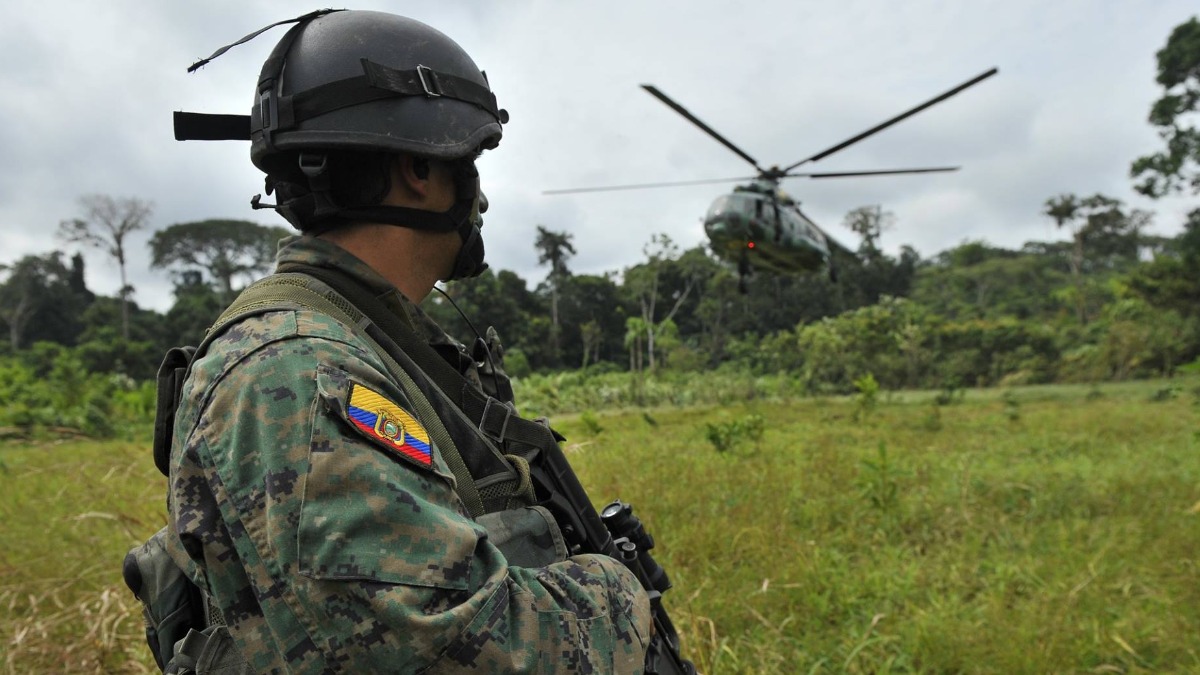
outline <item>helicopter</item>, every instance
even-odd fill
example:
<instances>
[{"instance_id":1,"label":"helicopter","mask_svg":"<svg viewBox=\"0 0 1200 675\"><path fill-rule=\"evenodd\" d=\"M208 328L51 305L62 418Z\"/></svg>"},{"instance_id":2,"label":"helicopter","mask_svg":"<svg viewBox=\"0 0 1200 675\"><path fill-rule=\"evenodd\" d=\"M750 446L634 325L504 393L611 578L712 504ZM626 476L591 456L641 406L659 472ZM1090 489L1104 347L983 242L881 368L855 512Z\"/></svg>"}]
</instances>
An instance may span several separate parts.
<instances>
[{"instance_id":1,"label":"helicopter","mask_svg":"<svg viewBox=\"0 0 1200 675\"><path fill-rule=\"evenodd\" d=\"M998 73L998 68L992 68L847 140L782 168L777 165L764 168L750 155L720 134L652 84L641 84L642 88L753 166L758 175L741 177L550 190L543 193L549 195L640 189L750 181L714 199L704 218L704 228L714 255L737 266L740 289L745 292L747 279L757 268L783 274L807 273L827 268L832 280L836 281L836 271L831 258L834 249L849 250L814 223L800 208L800 204L780 188L781 180L801 177L816 179L946 172L957 171L960 167L954 166L835 172L794 172L800 166L816 162L922 111Z\"/></svg>"}]
</instances>

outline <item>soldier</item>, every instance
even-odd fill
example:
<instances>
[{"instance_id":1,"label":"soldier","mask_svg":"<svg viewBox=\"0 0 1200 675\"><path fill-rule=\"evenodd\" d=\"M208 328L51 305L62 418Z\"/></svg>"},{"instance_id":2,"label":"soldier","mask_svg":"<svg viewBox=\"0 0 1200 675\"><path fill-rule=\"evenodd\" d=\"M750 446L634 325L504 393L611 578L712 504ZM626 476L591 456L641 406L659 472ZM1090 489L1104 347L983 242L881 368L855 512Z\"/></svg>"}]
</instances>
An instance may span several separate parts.
<instances>
[{"instance_id":1,"label":"soldier","mask_svg":"<svg viewBox=\"0 0 1200 675\"><path fill-rule=\"evenodd\" d=\"M281 39L262 69L251 118L251 159L263 172L280 211L302 234L281 243L277 274L251 287L210 333L189 371L175 420L170 465L166 551L208 598L247 669L256 672L372 672L571 673L640 672L651 631L648 596L624 565L604 555L569 556L557 523L534 500L527 462L537 442L516 437L511 389L501 371L495 333L468 350L450 339L416 307L437 281L473 277L485 269L480 215L487 207L473 162L480 152L497 146L508 114L498 108L485 76L455 41L416 20L378 12L328 10L304 17Z\"/></svg>"}]
</instances>

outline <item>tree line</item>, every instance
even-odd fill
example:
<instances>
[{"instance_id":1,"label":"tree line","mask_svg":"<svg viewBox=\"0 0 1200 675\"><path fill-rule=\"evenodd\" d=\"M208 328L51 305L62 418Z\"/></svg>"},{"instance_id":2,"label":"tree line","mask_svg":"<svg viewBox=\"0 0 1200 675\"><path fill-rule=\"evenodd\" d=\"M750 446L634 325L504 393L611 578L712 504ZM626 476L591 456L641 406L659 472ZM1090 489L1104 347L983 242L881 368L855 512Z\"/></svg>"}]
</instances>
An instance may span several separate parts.
<instances>
[{"instance_id":1,"label":"tree line","mask_svg":"<svg viewBox=\"0 0 1200 675\"><path fill-rule=\"evenodd\" d=\"M443 327L467 343L477 338L469 324L496 326L505 344L507 368L518 376L561 370L657 372L740 368L764 372L795 371L815 390L843 390L868 372L888 386L955 386L1168 375L1200 356L1200 208L1190 213L1178 237L1155 237L1145 232L1154 214L1129 207L1111 196L1062 194L1048 197L1033 215L1050 220L1066 237L1066 241L1031 241L1014 250L972 240L925 259L907 245L891 256L879 244L895 218L878 204L847 213L844 224L859 237L855 253L834 253L839 277L756 275L741 294L736 274L701 247L683 250L664 233L649 237L640 263L599 275L573 274L570 263L576 252L572 234L539 224L533 243L546 277L533 283L508 270L490 270L479 278L446 285L451 303L435 293L422 305ZM83 256L56 251L24 257L0 268L0 323L7 331L0 354L24 355L41 343L69 351L88 372L118 372L139 380L152 376L162 352L170 346L197 343L206 328L246 282L269 271L278 239L290 231L246 221L208 220L176 224L155 232L150 240L152 267L171 273L175 300L165 314L138 307L126 275L129 235L147 227L153 205L138 199L90 195L80 198L80 217L59 224L58 240L99 249L120 268L121 288L114 297L99 296L85 286ZM1152 198L1175 193L1200 194L1200 132L1187 124L1200 106L1200 23L1194 18L1176 28L1157 57L1163 95L1148 116L1163 138L1165 150L1133 161L1129 170L1138 190Z\"/></svg>"},{"instance_id":2,"label":"tree line","mask_svg":"<svg viewBox=\"0 0 1200 675\"><path fill-rule=\"evenodd\" d=\"M154 206L150 202L133 197L86 195L79 198L80 217L61 222L55 236L60 242L97 249L112 259L119 269L121 284L115 297L100 296L85 286L83 254L76 252L67 260L62 250L30 255L0 267L0 323L8 338L0 349L0 353L21 354L40 342L75 349L89 372L118 372L141 380L153 375L163 351L172 346L196 343L203 332L236 295L240 285L271 270L278 239L288 234L288 229L235 220L209 220L176 224L154 232L150 239L151 268L168 271L173 279L174 303L165 314L139 307L134 299L135 290L128 282L127 268L131 235L146 228Z\"/></svg>"}]
</instances>

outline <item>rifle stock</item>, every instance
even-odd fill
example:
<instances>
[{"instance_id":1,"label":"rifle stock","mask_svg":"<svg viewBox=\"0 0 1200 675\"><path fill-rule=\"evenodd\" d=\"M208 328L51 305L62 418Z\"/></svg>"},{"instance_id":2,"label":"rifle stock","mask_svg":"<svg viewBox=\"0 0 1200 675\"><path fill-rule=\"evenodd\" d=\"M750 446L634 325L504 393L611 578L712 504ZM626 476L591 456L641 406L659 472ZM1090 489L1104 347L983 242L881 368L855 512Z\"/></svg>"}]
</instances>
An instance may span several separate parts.
<instances>
[{"instance_id":1,"label":"rifle stock","mask_svg":"<svg viewBox=\"0 0 1200 675\"><path fill-rule=\"evenodd\" d=\"M680 655L677 633L662 602L662 595L671 585L666 573L654 560L649 551L653 546L653 539L645 531L629 505L619 501L609 504L604 510L604 518L596 511L557 443L548 448L543 448L530 463L531 472L541 503L556 517L571 554L598 553L617 559L633 571L650 597L654 630L645 658L646 674L677 675L696 675L695 666Z\"/></svg>"}]
</instances>

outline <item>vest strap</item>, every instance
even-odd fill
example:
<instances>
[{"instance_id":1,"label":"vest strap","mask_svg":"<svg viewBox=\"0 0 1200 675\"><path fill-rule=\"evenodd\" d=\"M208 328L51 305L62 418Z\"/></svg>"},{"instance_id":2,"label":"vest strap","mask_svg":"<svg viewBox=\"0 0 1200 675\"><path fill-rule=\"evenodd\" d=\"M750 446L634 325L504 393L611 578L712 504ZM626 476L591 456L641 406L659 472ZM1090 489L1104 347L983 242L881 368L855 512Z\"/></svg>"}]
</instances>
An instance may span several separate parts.
<instances>
[{"instance_id":1,"label":"vest strap","mask_svg":"<svg viewBox=\"0 0 1200 675\"><path fill-rule=\"evenodd\" d=\"M342 297L324 295L310 288L307 276L298 274L277 274L254 283L246 289L210 328L202 349L227 325L253 315L293 307L298 307L329 316L350 328L372 348L384 363L388 373L407 395L440 451L455 478L455 490L473 518L485 512L482 498L474 480L454 441L424 394L404 369L372 335L378 335L378 331L368 330L373 326L368 318Z\"/></svg>"},{"instance_id":2,"label":"vest strap","mask_svg":"<svg viewBox=\"0 0 1200 675\"><path fill-rule=\"evenodd\" d=\"M361 308L378 323L376 330L382 329L384 340L393 342L395 346L410 357L437 385L445 395L467 415L471 422L489 437L502 442L512 441L540 448L557 442L554 432L547 425L519 417L514 413L510 415L499 415L499 410L492 410L493 405L508 406L478 390L398 317L386 308L380 300L361 287L342 271L299 263L288 263L279 267L279 272L295 272L313 277L324 283L355 306Z\"/></svg>"}]
</instances>

